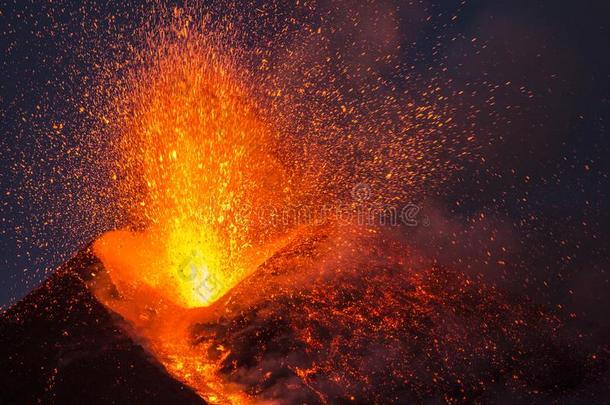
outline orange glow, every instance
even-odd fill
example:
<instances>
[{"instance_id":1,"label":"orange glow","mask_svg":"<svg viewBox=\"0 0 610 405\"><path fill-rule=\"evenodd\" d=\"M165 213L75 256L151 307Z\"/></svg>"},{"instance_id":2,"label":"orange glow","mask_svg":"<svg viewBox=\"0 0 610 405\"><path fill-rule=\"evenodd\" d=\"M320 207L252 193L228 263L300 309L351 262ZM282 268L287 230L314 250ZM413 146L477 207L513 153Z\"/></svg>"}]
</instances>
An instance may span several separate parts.
<instances>
[{"instance_id":1,"label":"orange glow","mask_svg":"<svg viewBox=\"0 0 610 405\"><path fill-rule=\"evenodd\" d=\"M95 243L96 254L104 261L117 285L132 288L142 283L157 290L174 303L187 308L207 306L223 295L268 256L263 246L270 241L270 228L256 227L246 220L244 213L268 203L281 203L287 190L282 168L271 156L272 134L270 128L262 121L256 104L240 81L246 79L233 65L232 59L215 51L214 47L202 36L192 39L186 25L174 42L162 44L153 62L135 73L129 92L119 104L130 106L125 114L119 115L121 132L118 148L121 159L118 169L117 186L130 198L133 222L141 225L145 231L122 230L108 233Z\"/></svg>"},{"instance_id":2,"label":"orange glow","mask_svg":"<svg viewBox=\"0 0 610 405\"><path fill-rule=\"evenodd\" d=\"M125 86L113 102L116 109L113 119L103 118L117 129L119 139L114 143L118 164L112 178L130 216L130 227L105 233L94 243L94 250L108 272L112 288L99 283L93 288L99 300L126 319L147 342L147 347L172 375L189 385L210 403L248 403L246 394L215 376L217 362L207 360L204 348L195 348L190 344L189 325L211 305L224 295L290 239L288 227L257 221L252 213L271 205L284 205L297 194L290 190L291 182L283 168L273 157L274 132L264 120L262 111L244 84L248 79L247 74L236 68L233 53L219 52L207 34L197 29L190 30L188 20L178 29L171 28L167 36L161 35L143 51L144 66L130 70ZM119 296L108 292L115 288Z\"/></svg>"}]
</instances>

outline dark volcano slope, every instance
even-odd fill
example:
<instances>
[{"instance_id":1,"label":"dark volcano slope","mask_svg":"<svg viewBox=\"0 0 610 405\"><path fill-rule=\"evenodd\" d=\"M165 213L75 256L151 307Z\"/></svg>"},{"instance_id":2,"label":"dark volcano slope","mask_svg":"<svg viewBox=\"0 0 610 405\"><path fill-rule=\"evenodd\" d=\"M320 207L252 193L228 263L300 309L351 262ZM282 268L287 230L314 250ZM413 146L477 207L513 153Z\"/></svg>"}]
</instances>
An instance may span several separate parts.
<instances>
[{"instance_id":1,"label":"dark volcano slope","mask_svg":"<svg viewBox=\"0 0 610 405\"><path fill-rule=\"evenodd\" d=\"M392 248L372 241L356 242L347 249L327 243L322 236L299 242L268 260L251 276L227 294L219 304L217 318L195 324L192 329L193 345L211 343L209 356L218 358L221 372L227 379L241 385L245 391L262 399L270 399L282 404L303 403L312 404L373 403L377 404L446 403L607 403L607 360L604 348L583 346L579 332L558 314L536 305L525 297L514 297L462 273L433 266L414 267L407 258L402 264L391 259Z\"/></svg>"},{"instance_id":2,"label":"dark volcano slope","mask_svg":"<svg viewBox=\"0 0 610 405\"><path fill-rule=\"evenodd\" d=\"M0 315L0 404L30 404L34 403L55 404L153 404L165 403L178 404L203 404L202 400L189 388L174 380L164 371L161 365L123 332L121 326L122 319L107 310L88 290L86 280L104 269L101 264L87 247L62 267L43 285Z\"/></svg>"}]
</instances>

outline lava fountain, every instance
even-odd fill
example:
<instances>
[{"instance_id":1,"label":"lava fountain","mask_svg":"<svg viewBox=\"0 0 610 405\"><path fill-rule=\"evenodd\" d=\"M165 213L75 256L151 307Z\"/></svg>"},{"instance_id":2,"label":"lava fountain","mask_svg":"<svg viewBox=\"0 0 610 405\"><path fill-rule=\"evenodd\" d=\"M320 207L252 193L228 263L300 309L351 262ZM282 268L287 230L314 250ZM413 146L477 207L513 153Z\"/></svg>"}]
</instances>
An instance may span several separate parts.
<instances>
[{"instance_id":1,"label":"lava fountain","mask_svg":"<svg viewBox=\"0 0 610 405\"><path fill-rule=\"evenodd\" d=\"M149 349L175 377L191 386L208 401L245 402L245 397L239 391L215 377L215 363L207 361L205 353L189 344L189 328L195 317L223 296L289 240L293 231L288 225L258 220L257 214L267 206L285 206L296 198L292 179L274 155L275 132L246 83L251 77L237 65L235 52L221 49L214 40L215 36L198 28L192 30L187 19L149 40L138 66L129 70L123 89L113 100L114 113L111 119L117 132L112 148L118 157L112 179L129 215L129 227L103 234L92 247L109 274L109 283L97 282L93 289L100 301L130 322L138 336L146 340Z\"/></svg>"},{"instance_id":2,"label":"lava fountain","mask_svg":"<svg viewBox=\"0 0 610 405\"><path fill-rule=\"evenodd\" d=\"M188 308L207 306L219 298L266 258L274 248L274 230L247 221L246 215L265 204L281 204L287 202L289 184L282 167L272 156L273 131L263 120L259 108L243 82L248 77L237 68L230 55L219 53L207 38L184 28L171 42L167 40L156 48L158 52L146 66L136 71L130 81L130 91L120 103L130 108L125 114L119 115L121 132L116 146L121 160L113 177L123 193L132 197L130 203L132 223L138 224L140 230L128 229L107 233L95 243L95 249L119 287L128 290L142 286L156 290L175 304Z\"/></svg>"}]
</instances>

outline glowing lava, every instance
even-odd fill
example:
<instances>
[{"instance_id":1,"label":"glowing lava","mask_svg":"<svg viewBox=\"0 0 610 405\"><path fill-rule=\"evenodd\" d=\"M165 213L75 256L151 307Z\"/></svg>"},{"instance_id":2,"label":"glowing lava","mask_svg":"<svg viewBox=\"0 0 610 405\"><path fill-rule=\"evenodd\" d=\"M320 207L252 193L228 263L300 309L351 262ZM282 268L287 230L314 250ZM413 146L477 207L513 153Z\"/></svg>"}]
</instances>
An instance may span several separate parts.
<instances>
[{"instance_id":1,"label":"glowing lava","mask_svg":"<svg viewBox=\"0 0 610 405\"><path fill-rule=\"evenodd\" d=\"M230 55L219 53L205 36L187 30L188 24L154 49L155 54L145 67L135 71L127 93L116 104L126 109L117 115L121 134L116 146L121 157L115 180L123 194L130 196L132 222L142 227L144 231L122 230L108 233L95 243L96 254L102 259L119 289L126 291L142 284L157 290L174 303L184 307L206 306L218 299L269 255L264 246L270 242L270 227L255 226L248 221L247 213L269 202L282 203L287 190L283 170L271 155L272 132L260 117L258 107L242 82L248 77L236 68Z\"/></svg>"}]
</instances>

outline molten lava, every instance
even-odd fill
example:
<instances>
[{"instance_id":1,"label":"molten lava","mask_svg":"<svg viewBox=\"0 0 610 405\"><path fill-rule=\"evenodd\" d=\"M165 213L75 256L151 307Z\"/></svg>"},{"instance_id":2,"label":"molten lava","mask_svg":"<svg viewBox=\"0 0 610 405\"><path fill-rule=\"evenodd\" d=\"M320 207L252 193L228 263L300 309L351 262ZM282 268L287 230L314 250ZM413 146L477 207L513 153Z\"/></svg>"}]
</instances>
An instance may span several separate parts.
<instances>
[{"instance_id":1,"label":"molten lava","mask_svg":"<svg viewBox=\"0 0 610 405\"><path fill-rule=\"evenodd\" d=\"M189 328L202 313L198 309L212 305L288 241L293 232L287 224L262 221L258 217L267 206L286 206L300 194L290 189L294 183L273 155L276 135L265 119L263 110L245 84L252 77L236 66L236 56L229 51L221 51L208 32L190 28L188 19L160 34L142 50L142 64L130 70L123 87L113 101L115 107L111 123L117 131L114 150L118 157L113 179L130 217L128 227L106 233L94 243L94 252L101 259L109 276L109 282L97 282L93 288L99 300L129 321L138 335L146 339L149 349L164 365L171 374L195 389L205 400L243 403L246 398L241 391L215 376L217 363L208 359L203 350L190 345Z\"/></svg>"},{"instance_id":2,"label":"molten lava","mask_svg":"<svg viewBox=\"0 0 610 405\"><path fill-rule=\"evenodd\" d=\"M117 115L121 132L116 146L121 159L114 178L124 194L130 196L132 221L144 230L121 230L105 234L95 245L96 252L104 262L118 287L127 290L143 284L159 292L174 303L187 308L211 305L271 254L266 247L271 241L271 227L263 227L250 223L245 215L265 204L283 204L288 187L283 170L271 154L273 137L271 128L264 123L255 101L241 82L248 78L236 68L231 58L218 52L204 36L190 38L186 26L173 41L160 44L148 65L136 71L130 81L130 92L122 95L128 99L119 101L121 106L128 106L126 112Z\"/></svg>"}]
</instances>

